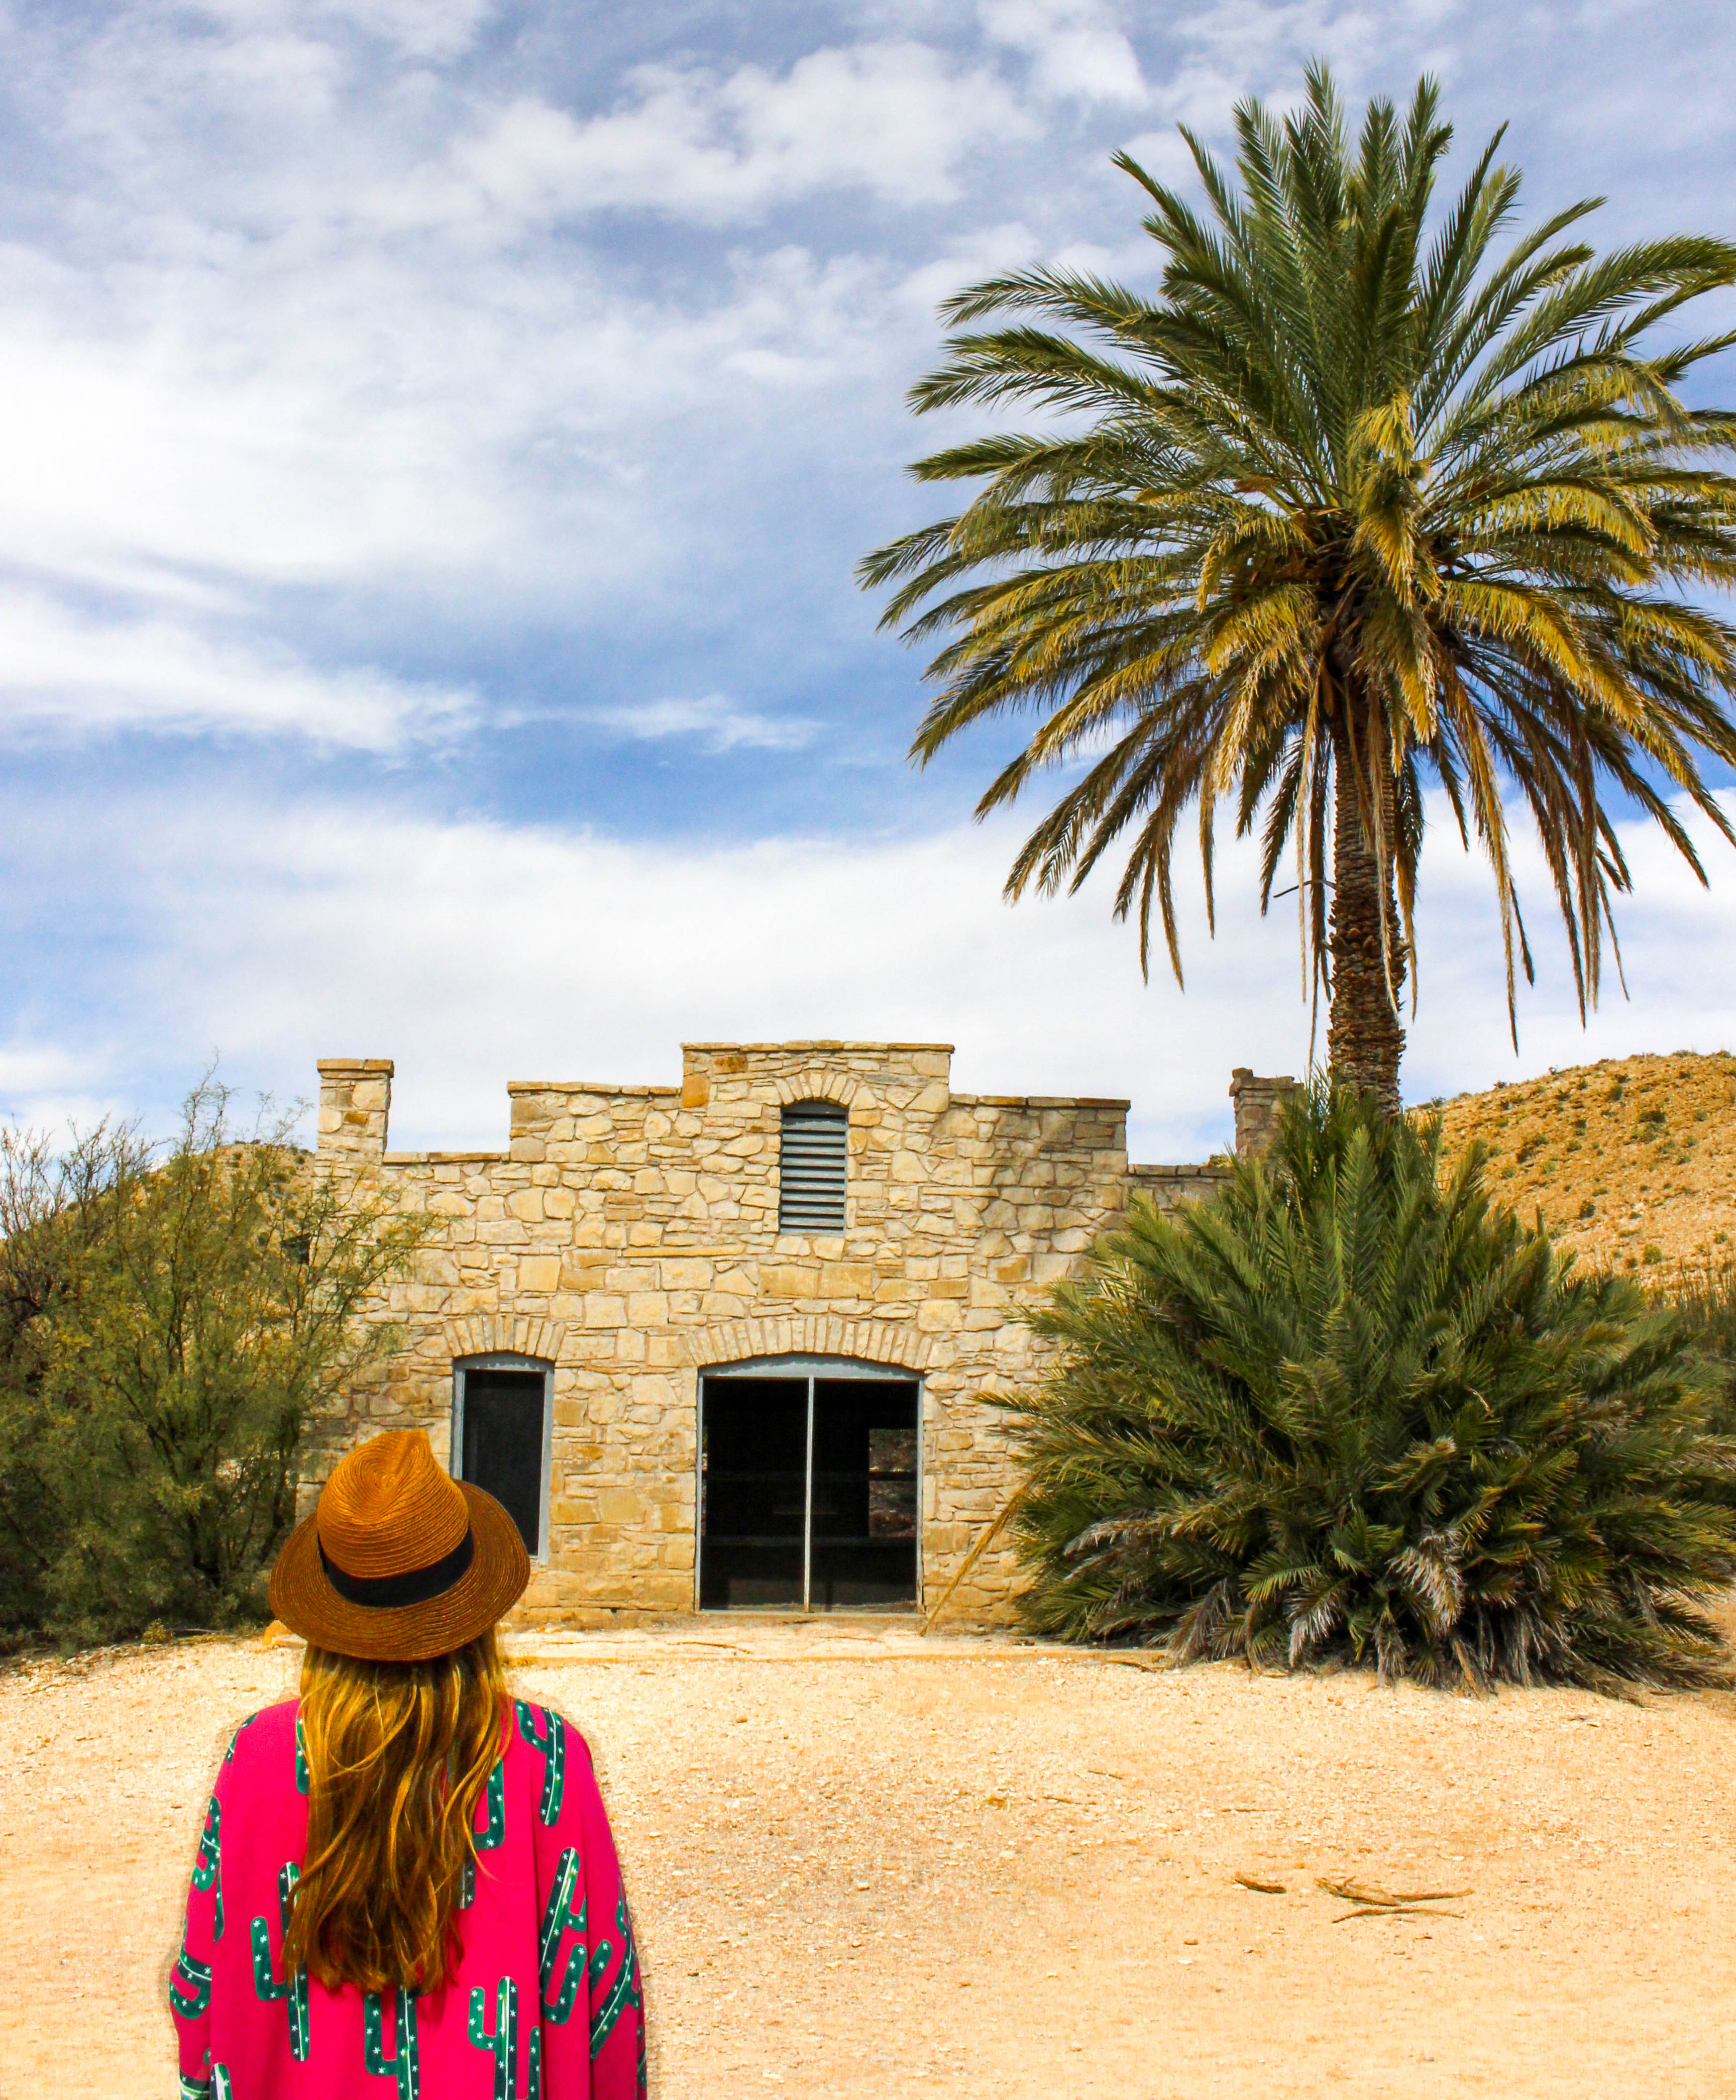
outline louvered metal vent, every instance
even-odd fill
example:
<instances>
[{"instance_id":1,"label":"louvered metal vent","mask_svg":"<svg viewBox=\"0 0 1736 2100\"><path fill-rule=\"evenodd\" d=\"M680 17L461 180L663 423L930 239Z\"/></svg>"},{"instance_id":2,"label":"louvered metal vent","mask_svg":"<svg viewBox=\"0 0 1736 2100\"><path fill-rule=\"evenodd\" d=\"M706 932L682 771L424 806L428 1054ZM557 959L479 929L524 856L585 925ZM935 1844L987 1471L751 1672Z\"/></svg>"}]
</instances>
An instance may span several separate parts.
<instances>
[{"instance_id":1,"label":"louvered metal vent","mask_svg":"<svg viewBox=\"0 0 1736 2100\"><path fill-rule=\"evenodd\" d=\"M811 1101L786 1106L782 1112L779 1231L804 1233L837 1233L844 1229L848 1127L848 1110L829 1101Z\"/></svg>"}]
</instances>

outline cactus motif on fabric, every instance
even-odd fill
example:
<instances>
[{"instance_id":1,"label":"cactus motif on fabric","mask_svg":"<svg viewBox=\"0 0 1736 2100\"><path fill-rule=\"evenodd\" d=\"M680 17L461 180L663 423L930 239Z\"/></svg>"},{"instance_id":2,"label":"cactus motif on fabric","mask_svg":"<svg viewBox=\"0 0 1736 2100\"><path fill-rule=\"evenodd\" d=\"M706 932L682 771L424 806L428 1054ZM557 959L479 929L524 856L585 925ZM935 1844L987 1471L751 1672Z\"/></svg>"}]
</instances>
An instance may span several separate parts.
<instances>
[{"instance_id":1,"label":"cactus motif on fabric","mask_svg":"<svg viewBox=\"0 0 1736 2100\"><path fill-rule=\"evenodd\" d=\"M306 1970L297 1970L275 1981L269 1925L263 1916L252 1920L251 1934L255 1995L262 2001L284 2001L292 2056L297 2062L307 2059L310 2041L308 1982ZM292 1861L282 1868L279 1875L280 1927L287 1930L299 1868Z\"/></svg>"},{"instance_id":2,"label":"cactus motif on fabric","mask_svg":"<svg viewBox=\"0 0 1736 2100\"><path fill-rule=\"evenodd\" d=\"M232 1735L224 1758L224 1763L231 1762L241 1735L258 1718L257 1714L248 1717L239 1724Z\"/></svg>"},{"instance_id":3,"label":"cactus motif on fabric","mask_svg":"<svg viewBox=\"0 0 1736 2100\"><path fill-rule=\"evenodd\" d=\"M295 1781L297 1792L305 1797L311 1793L311 1772L306 1758L302 1720L298 1714L295 1730L296 1758L295 1766Z\"/></svg>"},{"instance_id":4,"label":"cactus motif on fabric","mask_svg":"<svg viewBox=\"0 0 1736 2100\"><path fill-rule=\"evenodd\" d=\"M377 2077L395 2076L398 2100L419 2100L420 2079L415 1993L401 1988L390 1994L368 1992L364 1995L363 2010L364 2066L368 2073ZM393 2009L393 2054L389 2057L384 2053L383 2034L385 2009L390 2004Z\"/></svg>"},{"instance_id":5,"label":"cactus motif on fabric","mask_svg":"<svg viewBox=\"0 0 1736 2100\"><path fill-rule=\"evenodd\" d=\"M231 2076L227 2066L218 2063L213 2066L212 2100L233 2100Z\"/></svg>"},{"instance_id":6,"label":"cactus motif on fabric","mask_svg":"<svg viewBox=\"0 0 1736 2100\"><path fill-rule=\"evenodd\" d=\"M544 2016L554 2024L563 2024L570 2017L585 1972L588 1951L586 1942L586 1906L580 1874L580 1855L576 1848L568 1847L560 1853L554 1880L542 1917L539 1942L539 1957L541 2010ZM569 1930L577 1934L558 1992L553 1990L562 1944Z\"/></svg>"},{"instance_id":7,"label":"cactus motif on fabric","mask_svg":"<svg viewBox=\"0 0 1736 2100\"><path fill-rule=\"evenodd\" d=\"M525 2100L542 2100L541 2062L541 2031L540 2024L533 2027L528 2037L527 2083Z\"/></svg>"},{"instance_id":8,"label":"cactus motif on fabric","mask_svg":"<svg viewBox=\"0 0 1736 2100\"><path fill-rule=\"evenodd\" d=\"M590 2051L593 2062L607 2041L623 2010L629 2005L637 2009L642 2005L642 1990L637 1949L623 1890L618 1900L616 1923L622 1937L621 1965L601 2005L592 2009ZM601 1961L593 1959L592 1970L593 1988L602 1974L609 1948L606 1940L598 1948Z\"/></svg>"},{"instance_id":9,"label":"cactus motif on fabric","mask_svg":"<svg viewBox=\"0 0 1736 2100\"><path fill-rule=\"evenodd\" d=\"M460 1910L469 1908L474 1901L476 1891L476 1863L474 1855L466 1856L463 1866L460 1892L457 1906Z\"/></svg>"},{"instance_id":10,"label":"cactus motif on fabric","mask_svg":"<svg viewBox=\"0 0 1736 2100\"><path fill-rule=\"evenodd\" d=\"M544 1785L539 1809L540 1819L544 1826L553 1828L560 1815L564 1793L564 1778L566 1749L566 1730L562 1718L550 1710L535 1708L519 1699L515 1703L520 1732L527 1744L545 1758Z\"/></svg>"},{"instance_id":11,"label":"cactus motif on fabric","mask_svg":"<svg viewBox=\"0 0 1736 2100\"><path fill-rule=\"evenodd\" d=\"M500 1978L496 1990L496 2027L492 2035L487 2030L487 1993L483 1987L473 1988L469 1998L468 2032L471 2045L494 2057L493 2100L515 2100L517 2083L518 2007L517 1983L511 1977Z\"/></svg>"},{"instance_id":12,"label":"cactus motif on fabric","mask_svg":"<svg viewBox=\"0 0 1736 2100\"><path fill-rule=\"evenodd\" d=\"M193 2079L181 2072L178 2076L178 2100L213 2100L213 2081L209 2079Z\"/></svg>"},{"instance_id":13,"label":"cactus motif on fabric","mask_svg":"<svg viewBox=\"0 0 1736 2100\"><path fill-rule=\"evenodd\" d=\"M505 1824L504 1761L496 1763L487 1782L485 1794L487 1821L486 1829L474 1833L474 1850L478 1852L498 1848L504 1841Z\"/></svg>"},{"instance_id":14,"label":"cactus motif on fabric","mask_svg":"<svg viewBox=\"0 0 1736 2100\"><path fill-rule=\"evenodd\" d=\"M215 1887L214 1939L221 1940L224 1928L224 1912L220 1863L220 1804L214 1793L209 1799L205 1823L200 1842L197 1860L192 1876L192 1886L201 1892Z\"/></svg>"},{"instance_id":15,"label":"cactus motif on fabric","mask_svg":"<svg viewBox=\"0 0 1736 2100\"><path fill-rule=\"evenodd\" d=\"M210 2005L213 1969L188 1953L184 1927L181 1945L170 1979L168 1998L171 2011L183 2019L192 2020L200 2017Z\"/></svg>"}]
</instances>

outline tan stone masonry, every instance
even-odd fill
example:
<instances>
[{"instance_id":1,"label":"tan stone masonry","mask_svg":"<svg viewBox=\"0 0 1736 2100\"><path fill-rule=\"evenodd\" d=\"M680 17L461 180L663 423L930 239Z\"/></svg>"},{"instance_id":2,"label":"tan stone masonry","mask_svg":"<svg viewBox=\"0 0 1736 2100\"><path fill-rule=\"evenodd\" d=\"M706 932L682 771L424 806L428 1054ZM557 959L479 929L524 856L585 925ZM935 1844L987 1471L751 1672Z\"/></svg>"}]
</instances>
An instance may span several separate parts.
<instances>
[{"instance_id":1,"label":"tan stone masonry","mask_svg":"<svg viewBox=\"0 0 1736 2100\"><path fill-rule=\"evenodd\" d=\"M1168 1206L1212 1185L1213 1168L1129 1168L1124 1100L954 1095L946 1044L811 1043L685 1045L681 1086L668 1088L540 1081L510 1084L509 1145L501 1152L388 1152L391 1063L334 1059L320 1063L319 1159L430 1216L434 1235L378 1314L400 1324L403 1343L381 1374L349 1395L343 1413L318 1425L306 1498L345 1445L383 1426L425 1425L440 1456L449 1456L455 1360L504 1354L553 1367L548 1556L535 1567L525 1611L539 1621L578 1624L694 1608L698 1379L708 1367L790 1355L906 1368L922 1379L921 1572L925 1600L938 1596L1012 1485L1003 1421L985 1396L1032 1378L1041 1348L1019 1317L1123 1211L1130 1185ZM816 1236L778 1232L780 1109L812 1098L848 1107L848 1190L844 1232ZM948 1607L966 1621L1006 1617L1017 1576L1005 1542L983 1555Z\"/></svg>"}]
</instances>

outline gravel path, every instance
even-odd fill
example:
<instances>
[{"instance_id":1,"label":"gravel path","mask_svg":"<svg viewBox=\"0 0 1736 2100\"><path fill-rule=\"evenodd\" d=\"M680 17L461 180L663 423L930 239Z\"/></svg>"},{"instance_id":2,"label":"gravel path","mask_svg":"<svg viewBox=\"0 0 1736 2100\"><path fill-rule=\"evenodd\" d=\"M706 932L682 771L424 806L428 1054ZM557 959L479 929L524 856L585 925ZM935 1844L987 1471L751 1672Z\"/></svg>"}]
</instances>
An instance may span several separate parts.
<instances>
[{"instance_id":1,"label":"gravel path","mask_svg":"<svg viewBox=\"0 0 1736 2100\"><path fill-rule=\"evenodd\" d=\"M1011 1643L729 1621L661 1632L521 1640L520 1685L563 1710L591 1740L625 1860L643 1948L658 2100L726 2100L760 2093L1196 2100L1196 2096L1575 2095L1618 2089L1664 2097L1734 2092L1736 1696L1704 1694L1621 1705L1575 1692L1507 1693L1486 1702L1375 1688L1362 1676L1258 1679L1230 1665L1171 1673ZM208 1781L232 1722L292 1689L297 1651L213 1641L0 1674L1 2093L166 2099L174 2088L161 1990ZM1428 1916L1350 1917L1320 1877L1397 1890L1468 1890Z\"/></svg>"}]
</instances>

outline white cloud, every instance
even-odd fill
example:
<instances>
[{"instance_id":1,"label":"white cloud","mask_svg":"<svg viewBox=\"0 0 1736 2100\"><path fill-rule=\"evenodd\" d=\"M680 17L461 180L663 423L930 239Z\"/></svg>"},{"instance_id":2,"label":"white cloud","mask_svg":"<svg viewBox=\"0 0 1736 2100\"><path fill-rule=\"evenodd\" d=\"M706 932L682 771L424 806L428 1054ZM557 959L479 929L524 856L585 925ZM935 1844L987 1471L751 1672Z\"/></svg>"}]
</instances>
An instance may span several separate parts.
<instances>
[{"instance_id":1,"label":"white cloud","mask_svg":"<svg viewBox=\"0 0 1736 2100\"><path fill-rule=\"evenodd\" d=\"M438 62L450 62L470 48L483 24L496 11L494 0L319 0L311 11L305 0L237 0L236 11L248 15L270 14L289 20L312 12L317 19L352 26L414 57Z\"/></svg>"},{"instance_id":2,"label":"white cloud","mask_svg":"<svg viewBox=\"0 0 1736 2100\"><path fill-rule=\"evenodd\" d=\"M816 1036L953 1040L960 1090L1134 1096L1141 1156L1187 1158L1227 1141L1231 1065L1290 1069L1306 1046L1306 1014L1268 996L1290 972L1287 926L1254 927L1233 943L1190 943L1193 977L1186 1002L1166 980L1141 988L1130 936L1108 921L1102 898L1009 908L999 900L1010 835L968 829L879 844L787 839L706 848L328 804L266 806L213 797L191 827L181 812L141 801L114 815L77 867L90 899L56 903L95 916L121 961L63 993L64 1006L83 1005L78 1039L108 1045L104 1076L114 1097L148 1102L159 1123L216 1043L230 1079L289 1098L309 1092L319 1056L391 1055L399 1065L394 1139L402 1145L491 1144L504 1136L507 1080L546 1074L657 1083L677 1076L681 1039ZM41 813L5 849L38 867L76 853ZM28 1118L35 1104L20 1085L0 1108Z\"/></svg>"},{"instance_id":3,"label":"white cloud","mask_svg":"<svg viewBox=\"0 0 1736 2100\"><path fill-rule=\"evenodd\" d=\"M1098 0L979 0L978 14L986 33L994 42L1022 51L1032 58L1032 85L1043 96L1135 104L1145 100L1148 90L1136 55L1111 10Z\"/></svg>"},{"instance_id":4,"label":"white cloud","mask_svg":"<svg viewBox=\"0 0 1736 2100\"><path fill-rule=\"evenodd\" d=\"M714 694L693 698L668 698L594 712L587 719L626 739L642 742L690 741L713 755L736 749L795 749L810 743L818 725L801 717L773 716L740 705L723 695Z\"/></svg>"},{"instance_id":5,"label":"white cloud","mask_svg":"<svg viewBox=\"0 0 1736 2100\"><path fill-rule=\"evenodd\" d=\"M258 583L430 594L491 622L534 607L570 621L657 580L659 571L739 554L742 506L764 500L759 470L808 443L817 458L837 443L837 404L931 326L901 298L901 271L787 245L742 257L720 282L659 301L609 281L581 258L557 271L485 259L443 277L440 258L315 244L306 257L250 259L246 287L165 261L134 297L125 328L86 311L64 281L0 256L0 442L10 468L0 487L0 562L83 583L120 584L139 597ZM897 386L889 376L881 392L887 421L897 416Z\"/></svg>"},{"instance_id":6,"label":"white cloud","mask_svg":"<svg viewBox=\"0 0 1736 2100\"><path fill-rule=\"evenodd\" d=\"M955 196L957 165L979 143L1029 136L1033 126L1001 81L984 68L957 69L927 44L902 42L813 51L780 73L749 64L728 74L661 64L635 68L623 104L610 113L580 120L541 99L524 97L496 115L482 133L455 150L446 175L421 171L397 192L394 210L412 216L432 203L447 211L456 205L448 181L469 191L477 205L518 225L579 216L610 207L653 210L709 223L729 223L818 190L859 188L899 206L936 203Z\"/></svg>"},{"instance_id":7,"label":"white cloud","mask_svg":"<svg viewBox=\"0 0 1736 2100\"><path fill-rule=\"evenodd\" d=\"M1141 986L1130 932L1111 922L1104 885L1077 899L1005 907L999 889L1016 833L1004 825L876 842L783 839L702 848L329 803L271 805L213 797L190 826L181 812L139 801L72 839L54 813L15 814L4 831L15 900L54 867L54 909L91 920L103 946L51 1026L17 1035L41 1056L75 1057L87 1094L151 1105L159 1122L216 1043L231 1077L289 1097L308 1092L318 1056L390 1055L399 1065L394 1137L403 1146L500 1142L508 1079L545 1076L667 1083L677 1074L680 1041L812 1036L952 1040L960 1091L1130 1096L1134 1154L1146 1159L1196 1158L1228 1141L1230 1068L1300 1072L1308 1052L1293 920L1282 906L1260 921L1248 848L1221 851L1218 942L1206 939L1192 869L1178 884L1188 990L1161 975ZM1709 895L1647 831L1624 829L1640 893L1622 911L1632 1005L1613 983L1588 1033L1580 1030L1562 951L1542 918L1545 876L1533 849L1518 854L1541 982L1521 999L1521 1056L1509 1048L1487 871L1439 831L1424 867L1422 1013L1411 1030L1405 1090L1414 1099L1631 1050L1736 1046L1736 986L1709 962L1736 945L1736 855L1708 844ZM6 1111L29 1115L39 1096L28 1069L1 1065ZM64 1088L51 1067L39 1083L51 1101Z\"/></svg>"},{"instance_id":8,"label":"white cloud","mask_svg":"<svg viewBox=\"0 0 1736 2100\"><path fill-rule=\"evenodd\" d=\"M54 729L81 736L117 730L301 737L321 744L389 756L417 743L446 741L467 726L477 712L474 693L460 688L412 684L366 668L319 668L257 637L220 641L167 616L98 619L37 593L0 587L0 730L14 734Z\"/></svg>"},{"instance_id":9,"label":"white cloud","mask_svg":"<svg viewBox=\"0 0 1736 2100\"><path fill-rule=\"evenodd\" d=\"M553 664L610 663L609 690L676 695L599 726L651 739L670 767L728 748L790 749L817 730L728 695L789 689L791 655L834 667L813 708L848 762L848 695L881 677L850 555L943 506L897 475L939 434L905 422L901 390L932 357L934 298L1005 263L1066 254L1136 271L1135 196L1104 165L1117 137L1185 117L1221 143L1238 95L1293 93L1306 55L1330 55L1351 99L1442 69L1465 152L1508 112L1539 203L1609 187L1610 228L1718 223L1733 121L1707 53L1728 39L1707 0L1632 18L1407 0L1227 0L1165 12L1110 0L869 0L755 18L753 66L727 10L593 17L526 5L491 24L484 0L214 0L201 8L13 11L11 210L0 256L0 723L33 743L36 803L11 810L6 1040L50 1066L0 1063L9 1098L171 1099L217 1043L287 1094L322 1051L364 1043L400 1056L404 1128L431 1138L498 1133L505 1076L552 1064L669 1077L681 1033L957 1033L961 1085L1131 1092L1148 1157L1222 1141L1231 1063L1293 1069L1306 1047L1289 929L1226 898L1218 946L1189 933L1190 993L1145 992L1102 898L1007 911L997 902L1007 836L698 849L448 822L386 808L259 810L214 761L197 809L111 808L90 746L103 730L305 738L413 764L421 734L488 720ZM1522 1004L1523 1070L1610 1048L1736 1035L1704 952L1728 953L1727 858L1711 902L1641 854L1642 898L1622 912L1636 993L1580 1036L1546 927L1540 876L1526 876L1546 986ZM1510 1073L1483 871L1431 858L1423 1008L1408 1070L1419 1093ZM499 695L436 668L425 689L386 673L410 634L420 661L499 664ZM865 770L857 826L898 814L901 781ZM478 740L477 796L515 792L522 739L500 767ZM291 624L303 611L346 651L334 669ZM747 787L715 828L750 833L764 821ZM622 824L679 831L649 791ZM608 788L666 770L614 753ZM600 702L577 672L560 704L570 720ZM692 669L696 635L728 660ZM58 776L40 746L77 745Z\"/></svg>"}]
</instances>

